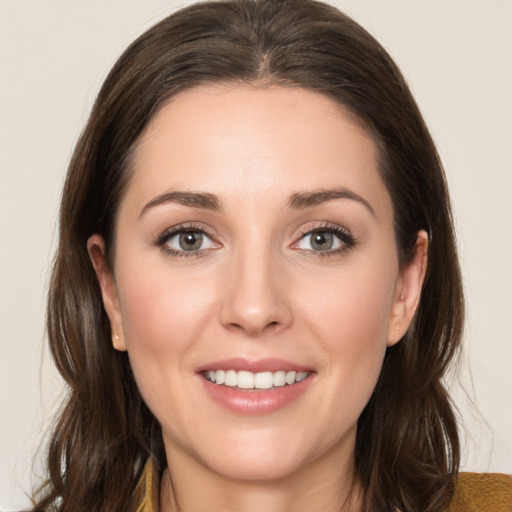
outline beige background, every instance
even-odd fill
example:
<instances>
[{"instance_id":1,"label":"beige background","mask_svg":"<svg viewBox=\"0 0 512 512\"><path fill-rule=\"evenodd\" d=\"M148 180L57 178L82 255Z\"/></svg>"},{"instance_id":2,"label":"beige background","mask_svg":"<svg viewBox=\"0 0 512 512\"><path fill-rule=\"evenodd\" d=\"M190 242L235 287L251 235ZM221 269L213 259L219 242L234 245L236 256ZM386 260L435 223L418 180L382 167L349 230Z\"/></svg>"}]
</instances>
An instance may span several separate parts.
<instances>
[{"instance_id":1,"label":"beige background","mask_svg":"<svg viewBox=\"0 0 512 512\"><path fill-rule=\"evenodd\" d=\"M63 389L43 347L45 287L55 240L55 223L59 194L67 162L102 80L118 55L135 36L184 2L168 0L0 0L0 332L0 510L27 505L23 492L29 488L33 456L39 448L51 411ZM466 353L461 378L468 395L455 382L452 386L465 425L463 467L470 470L512 472L512 341L509 327L512 315L512 206L512 2L508 0L341 0L331 2L352 15L385 45L401 66L423 111L444 160L453 196L468 303Z\"/></svg>"}]
</instances>

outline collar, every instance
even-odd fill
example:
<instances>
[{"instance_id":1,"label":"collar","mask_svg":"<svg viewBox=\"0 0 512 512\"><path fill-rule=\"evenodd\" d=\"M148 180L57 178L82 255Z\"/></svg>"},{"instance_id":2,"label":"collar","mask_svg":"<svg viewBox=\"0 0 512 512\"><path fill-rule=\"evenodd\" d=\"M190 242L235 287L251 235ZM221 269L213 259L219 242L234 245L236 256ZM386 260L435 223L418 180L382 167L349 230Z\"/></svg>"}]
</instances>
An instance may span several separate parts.
<instances>
[{"instance_id":1,"label":"collar","mask_svg":"<svg viewBox=\"0 0 512 512\"><path fill-rule=\"evenodd\" d=\"M160 477L155 460L153 458L149 458L146 463L135 490L136 509L133 509L137 512L159 512L159 497Z\"/></svg>"},{"instance_id":2,"label":"collar","mask_svg":"<svg viewBox=\"0 0 512 512\"><path fill-rule=\"evenodd\" d=\"M512 479L511 475L495 474L461 473L455 489L455 494L451 503L446 512L474 512L482 510L492 510L496 512L506 512L511 510L510 505L512 501ZM136 512L159 512L160 474L154 458L148 458L135 490Z\"/></svg>"}]
</instances>

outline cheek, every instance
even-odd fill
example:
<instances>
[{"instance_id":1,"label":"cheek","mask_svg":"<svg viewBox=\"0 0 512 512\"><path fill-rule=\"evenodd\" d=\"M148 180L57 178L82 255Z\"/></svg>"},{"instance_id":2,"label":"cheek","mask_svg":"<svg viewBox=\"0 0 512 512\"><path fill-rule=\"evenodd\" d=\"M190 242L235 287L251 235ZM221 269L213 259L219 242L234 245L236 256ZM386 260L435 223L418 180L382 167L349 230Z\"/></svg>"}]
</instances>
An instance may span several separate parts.
<instances>
[{"instance_id":1,"label":"cheek","mask_svg":"<svg viewBox=\"0 0 512 512\"><path fill-rule=\"evenodd\" d=\"M381 271L377 268L361 271L349 269L324 276L316 276L313 286L308 286L304 283L298 285L297 293L302 296L296 302L298 308L302 309L302 315L307 315L311 323L321 334L317 338L328 340L332 344L336 340L331 349L343 353L345 349L364 350L366 346L385 344L387 340L388 326L395 289L394 271ZM307 293L302 294L300 288Z\"/></svg>"},{"instance_id":2,"label":"cheek","mask_svg":"<svg viewBox=\"0 0 512 512\"><path fill-rule=\"evenodd\" d=\"M192 334L202 328L204 313L210 301L203 282L201 287L194 279L184 279L177 273L170 274L157 266L148 266L148 268L121 279L123 286L119 291L124 331L128 350L134 350L140 347L150 351L177 350L187 345L191 340Z\"/></svg>"},{"instance_id":3,"label":"cheek","mask_svg":"<svg viewBox=\"0 0 512 512\"><path fill-rule=\"evenodd\" d=\"M193 373L194 354L197 350L197 341L206 329L206 318L210 316L212 298L208 291L212 287L204 282L204 278L182 277L183 272L170 273L168 265L155 263L137 267L133 260L125 264L122 260L118 263L119 281L123 286L118 290L120 301L124 335L131 366L139 389L144 400L159 420L165 423L171 416L173 422L184 430L194 414L192 406L194 399L189 388L183 385L183 378Z\"/></svg>"},{"instance_id":4,"label":"cheek","mask_svg":"<svg viewBox=\"0 0 512 512\"><path fill-rule=\"evenodd\" d=\"M317 278L315 287L310 287L309 295L298 298L297 303L301 310L303 325L313 339L318 340L325 358L325 366L335 386L332 390L334 400L344 400L348 409L353 409L355 415L359 414L372 393L380 372L387 342L389 323L395 288L394 271L381 271L377 268L372 271L357 272L356 268L346 273L342 272L323 281ZM343 389L343 397L339 396L339 391ZM322 282L325 286L321 291Z\"/></svg>"},{"instance_id":5,"label":"cheek","mask_svg":"<svg viewBox=\"0 0 512 512\"><path fill-rule=\"evenodd\" d=\"M123 286L118 290L120 301L123 326L123 332L130 361L135 378L142 395L148 405L158 416L162 416L162 411L171 403L185 413L191 400L187 395L187 390L182 389L183 376L191 374L193 369L191 362L196 349L196 343L206 329L206 324L213 298L206 292L212 287L204 282L204 278L189 276L183 279L183 272L169 272L169 265L153 261L149 265L147 260L142 267L135 265L133 260L124 262L121 258L118 264L119 282ZM179 393L174 391L181 389Z\"/></svg>"}]
</instances>

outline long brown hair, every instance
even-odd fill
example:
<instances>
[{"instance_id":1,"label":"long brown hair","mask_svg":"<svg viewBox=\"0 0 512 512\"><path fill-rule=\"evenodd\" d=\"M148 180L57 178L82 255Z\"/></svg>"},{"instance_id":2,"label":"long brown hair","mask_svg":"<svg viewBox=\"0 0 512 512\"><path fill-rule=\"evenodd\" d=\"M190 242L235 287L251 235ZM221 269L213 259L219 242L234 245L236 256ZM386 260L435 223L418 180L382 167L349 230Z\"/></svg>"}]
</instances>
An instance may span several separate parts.
<instances>
[{"instance_id":1,"label":"long brown hair","mask_svg":"<svg viewBox=\"0 0 512 512\"><path fill-rule=\"evenodd\" d=\"M398 68L380 44L359 25L333 7L311 0L229 0L200 3L183 9L161 21L131 44L115 65L103 85L70 163L61 203L59 241L50 286L47 315L48 336L52 354L69 391L53 433L48 456L49 480L33 510L84 511L126 511L132 506L133 492L145 460L151 455L162 467L165 463L160 426L140 397L126 354L112 349L110 328L86 246L87 239L96 232L105 237L108 260L112 262L117 207L130 174L131 153L139 136L160 107L177 92L205 83L228 82L265 86L271 84L302 87L325 94L352 112L373 137L379 150L381 175L393 200L396 243L401 264L409 262L419 230L425 229L430 237L428 270L417 316L402 341L387 350L377 387L359 419L355 454L356 472L365 489L365 511L431 512L441 510L450 500L459 464L459 445L455 417L442 379L460 344L463 321L462 288L446 182L437 151L416 104Z\"/></svg>"}]
</instances>

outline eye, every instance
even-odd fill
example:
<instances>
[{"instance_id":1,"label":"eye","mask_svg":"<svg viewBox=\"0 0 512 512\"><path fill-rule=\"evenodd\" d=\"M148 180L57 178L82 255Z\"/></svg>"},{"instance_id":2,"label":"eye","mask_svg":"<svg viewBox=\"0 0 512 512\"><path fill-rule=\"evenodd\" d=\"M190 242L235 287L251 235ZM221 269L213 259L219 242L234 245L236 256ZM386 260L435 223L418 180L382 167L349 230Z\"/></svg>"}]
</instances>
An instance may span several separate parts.
<instances>
[{"instance_id":1,"label":"eye","mask_svg":"<svg viewBox=\"0 0 512 512\"><path fill-rule=\"evenodd\" d=\"M304 235L298 243L298 248L305 250L322 251L329 251L337 249L342 245L341 240L332 232L324 230L316 230Z\"/></svg>"},{"instance_id":2,"label":"eye","mask_svg":"<svg viewBox=\"0 0 512 512\"><path fill-rule=\"evenodd\" d=\"M331 254L338 253L351 248L355 245L355 239L348 231L340 227L323 226L308 231L304 233L296 244L296 248L306 251Z\"/></svg>"},{"instance_id":3,"label":"eye","mask_svg":"<svg viewBox=\"0 0 512 512\"><path fill-rule=\"evenodd\" d=\"M198 252L218 247L219 245L215 243L209 235L202 229L191 227L176 227L168 230L159 237L158 241L158 245L162 247L173 255L182 256L192 255Z\"/></svg>"}]
</instances>

